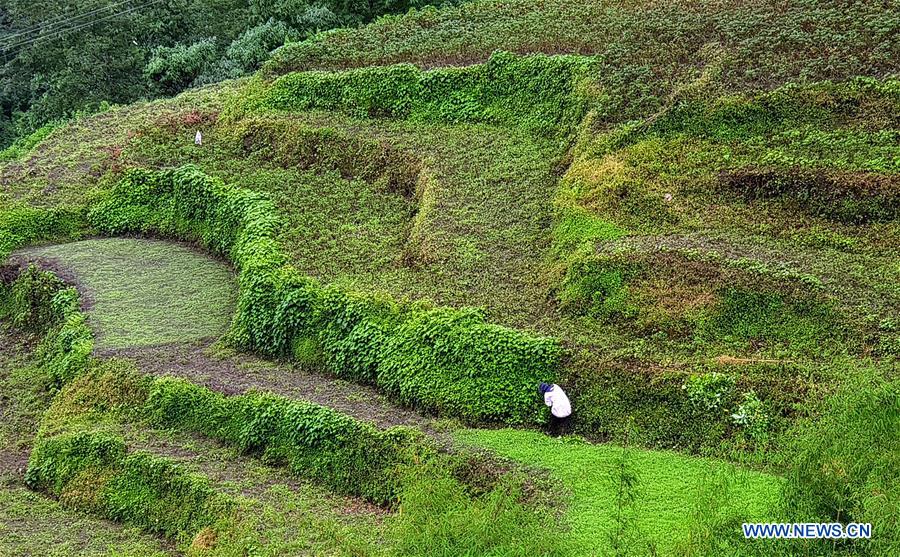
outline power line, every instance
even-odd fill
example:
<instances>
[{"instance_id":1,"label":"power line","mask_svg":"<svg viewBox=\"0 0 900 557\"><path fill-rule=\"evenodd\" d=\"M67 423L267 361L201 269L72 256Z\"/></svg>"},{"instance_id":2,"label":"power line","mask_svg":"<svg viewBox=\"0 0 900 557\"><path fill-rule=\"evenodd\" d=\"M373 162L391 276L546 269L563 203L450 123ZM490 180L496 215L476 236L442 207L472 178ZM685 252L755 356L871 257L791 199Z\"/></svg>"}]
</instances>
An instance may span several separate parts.
<instances>
[{"instance_id":1,"label":"power line","mask_svg":"<svg viewBox=\"0 0 900 557\"><path fill-rule=\"evenodd\" d=\"M10 54L16 49L30 45L50 35L64 35L118 16L124 15L152 5L160 3L165 0L152 0L145 3L120 12L117 12L95 20L70 27L50 31L41 35L4 47L6 54Z\"/></svg>"},{"instance_id":2,"label":"power line","mask_svg":"<svg viewBox=\"0 0 900 557\"><path fill-rule=\"evenodd\" d=\"M67 23L77 20L126 4L132 0L122 0L122 1L95 8L83 13L74 15L70 17L65 14L62 14L48 20L42 22L29 29L25 29L4 37L0 42L12 43L15 38L30 35L36 31L43 32Z\"/></svg>"}]
</instances>

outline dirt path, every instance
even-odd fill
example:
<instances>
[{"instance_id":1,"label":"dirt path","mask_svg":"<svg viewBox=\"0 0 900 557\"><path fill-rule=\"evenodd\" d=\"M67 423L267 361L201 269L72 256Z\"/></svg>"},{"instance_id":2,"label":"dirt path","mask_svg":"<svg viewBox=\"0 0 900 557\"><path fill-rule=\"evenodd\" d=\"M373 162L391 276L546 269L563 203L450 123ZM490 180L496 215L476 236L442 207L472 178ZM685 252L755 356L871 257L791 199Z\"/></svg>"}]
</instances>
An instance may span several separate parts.
<instances>
[{"instance_id":1,"label":"dirt path","mask_svg":"<svg viewBox=\"0 0 900 557\"><path fill-rule=\"evenodd\" d=\"M265 391L326 406L359 419L371 422L382 428L400 425L417 427L431 434L436 434L430 426L431 420L409 409L394 404L374 388L338 379L286 363L278 363L239 353L223 353L206 342L189 345L169 345L104 351L100 355L122 357L133 361L142 372L158 376L170 375L180 377L228 395L241 394L251 390Z\"/></svg>"}]
</instances>

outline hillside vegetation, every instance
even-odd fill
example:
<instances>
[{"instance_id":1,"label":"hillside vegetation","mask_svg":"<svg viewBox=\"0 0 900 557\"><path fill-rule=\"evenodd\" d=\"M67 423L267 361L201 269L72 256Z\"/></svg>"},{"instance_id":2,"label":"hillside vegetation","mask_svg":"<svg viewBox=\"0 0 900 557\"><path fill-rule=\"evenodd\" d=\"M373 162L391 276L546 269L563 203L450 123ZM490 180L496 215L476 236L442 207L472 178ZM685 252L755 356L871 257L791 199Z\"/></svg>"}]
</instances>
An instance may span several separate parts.
<instances>
[{"instance_id":1,"label":"hillside vegetation","mask_svg":"<svg viewBox=\"0 0 900 557\"><path fill-rule=\"evenodd\" d=\"M561 555L889 555L900 549L896 532L900 443L896 364L900 351L900 17L890 2L556 2L476 0L379 18L367 25L318 33L278 48L255 75L107 110L23 137L0 155L0 256L7 257L0 309L8 335L28 334L35 352L10 369L35 369L28 393L47 392L31 414L39 434L21 442L32 455L23 481L71 506L162 535L188 554L226 554L253 546L284 554ZM872 522L874 539L819 543L749 543L740 536L741 521ZM575 407L572 437L561 443L536 433L550 418L535 389L542 380L563 385ZM215 485L223 468L234 478L260 463L275 467L278 486L314 482L277 499L260 486L230 492ZM262 516L302 516L330 534L309 544L239 517L253 507ZM300 502L320 491L352 499L372 512L346 517L337 499L316 510ZM211 439L233 451L208 463ZM527 429L476 429L501 424Z\"/></svg>"}]
</instances>

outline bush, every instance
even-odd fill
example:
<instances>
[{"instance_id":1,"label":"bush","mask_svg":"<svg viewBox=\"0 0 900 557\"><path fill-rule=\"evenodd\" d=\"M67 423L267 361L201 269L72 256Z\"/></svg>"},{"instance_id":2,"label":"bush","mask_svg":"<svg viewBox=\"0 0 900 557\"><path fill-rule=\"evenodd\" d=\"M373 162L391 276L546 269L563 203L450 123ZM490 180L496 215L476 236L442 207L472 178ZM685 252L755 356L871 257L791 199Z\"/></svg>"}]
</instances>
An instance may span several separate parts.
<instances>
[{"instance_id":1,"label":"bush","mask_svg":"<svg viewBox=\"0 0 900 557\"><path fill-rule=\"evenodd\" d=\"M574 130L587 112L591 88L582 83L595 60L576 56L550 56L538 55L522 57L498 51L486 63L464 68L452 68L424 71L407 64L357 69L340 73L315 71L289 74L276 80L260 101L263 107L291 111L314 109L339 110L363 117L385 117L433 122L505 124L548 135L562 134Z\"/></svg>"},{"instance_id":2,"label":"bush","mask_svg":"<svg viewBox=\"0 0 900 557\"><path fill-rule=\"evenodd\" d=\"M129 174L110 194L92 207L88 220L104 234L152 232L201 242L214 252L228 256L239 270L240 296L230 335L235 344L272 356L290 356L297 343L312 341L321 349L327 368L334 374L354 381L373 383L405 403L423 410L474 421L487 419L517 423L538 421L536 384L555 379L561 353L556 341L485 323L481 313L467 309L427 309L417 305L401 304L322 285L299 274L288 262L276 239L280 223L273 203L263 195L227 186L189 166L157 173L136 171Z\"/></svg>"},{"instance_id":3,"label":"bush","mask_svg":"<svg viewBox=\"0 0 900 557\"><path fill-rule=\"evenodd\" d=\"M41 241L51 241L76 237L82 233L84 228L83 217L80 211L63 208L45 209L38 209L27 207L3 208L0 212L0 261L4 260L13 251L30 243Z\"/></svg>"},{"instance_id":4,"label":"bush","mask_svg":"<svg viewBox=\"0 0 900 557\"><path fill-rule=\"evenodd\" d=\"M0 299L0 316L8 317L15 326L34 331L42 331L53 324L58 318L51 301L64 287L63 282L52 272L43 271L30 264L26 269L15 275L16 268L10 268L9 278L15 277L12 282L1 286L3 295Z\"/></svg>"},{"instance_id":5,"label":"bush","mask_svg":"<svg viewBox=\"0 0 900 557\"><path fill-rule=\"evenodd\" d=\"M203 73L205 69L215 62L218 57L218 51L215 38L205 38L190 45L179 44L172 47L158 46L153 49L152 54L144 69L145 76L164 94L174 94L188 86Z\"/></svg>"},{"instance_id":6,"label":"bush","mask_svg":"<svg viewBox=\"0 0 900 557\"><path fill-rule=\"evenodd\" d=\"M57 496L61 495L71 481L84 471L90 468L98 472L114 468L125 458L125 445L121 438L109 435L86 432L78 432L42 439L36 443L30 458L25 480L29 488L46 490Z\"/></svg>"},{"instance_id":7,"label":"bush","mask_svg":"<svg viewBox=\"0 0 900 557\"><path fill-rule=\"evenodd\" d=\"M414 312L385 340L378 369L377 384L389 394L406 404L443 415L464 417L468 420L504 421L516 423L540 422L542 406L535 403L535 386L551 373L560 357L560 351L555 343L520 332L486 323L481 311L438 308Z\"/></svg>"},{"instance_id":8,"label":"bush","mask_svg":"<svg viewBox=\"0 0 900 557\"><path fill-rule=\"evenodd\" d=\"M87 368L93 349L93 335L86 323L86 316L81 312L79 295L75 287L67 287L55 274L29 266L8 286L0 284L0 317L9 316L16 325L45 333L36 350L39 365L46 371L52 384L57 387L69 381Z\"/></svg>"},{"instance_id":9,"label":"bush","mask_svg":"<svg viewBox=\"0 0 900 557\"><path fill-rule=\"evenodd\" d=\"M192 474L173 462L147 453L139 452L126 455L126 447L121 438L101 432L82 431L43 439L35 445L26 474L26 483L33 489L45 490L62 499L80 506L89 501L92 510L107 518L139 526L151 532L157 532L176 539L191 539L196 532L212 524L234 504L231 500L214 492L206 479Z\"/></svg>"},{"instance_id":10,"label":"bush","mask_svg":"<svg viewBox=\"0 0 900 557\"><path fill-rule=\"evenodd\" d=\"M135 452L125 457L121 464L121 469L107 482L102 495L105 505L105 515L110 519L139 526L151 532L160 533L174 539L187 540L192 539L196 533L214 523L235 504L231 499L215 492L206 478L190 473L180 465L169 460L144 452Z\"/></svg>"}]
</instances>

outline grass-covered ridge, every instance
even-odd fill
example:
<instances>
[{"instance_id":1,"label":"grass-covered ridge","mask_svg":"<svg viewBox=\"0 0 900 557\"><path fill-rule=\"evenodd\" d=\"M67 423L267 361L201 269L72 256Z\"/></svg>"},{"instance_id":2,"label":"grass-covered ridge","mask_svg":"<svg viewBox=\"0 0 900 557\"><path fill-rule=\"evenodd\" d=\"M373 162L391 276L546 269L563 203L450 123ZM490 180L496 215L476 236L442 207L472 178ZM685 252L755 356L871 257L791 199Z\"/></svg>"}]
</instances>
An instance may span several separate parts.
<instances>
[{"instance_id":1,"label":"grass-covered ridge","mask_svg":"<svg viewBox=\"0 0 900 557\"><path fill-rule=\"evenodd\" d=\"M598 60L597 76L607 99L602 117L620 122L663 106L667 93L696 77L704 66L718 67L717 77L733 89L768 88L793 80L843 79L860 74L878 77L897 72L893 62L897 37L896 14L877 1L860 2L848 7L844 3L796 0L776 6L762 1L740 2L594 2L590 0L537 2L533 0L494 1L480 0L439 10L423 9L400 16L383 18L364 28L333 31L278 50L262 70L269 75L314 69L338 69L406 63L427 67L481 63L498 49L521 54L533 53L594 55ZM797 31L813 21L815 32Z\"/></svg>"},{"instance_id":2,"label":"grass-covered ridge","mask_svg":"<svg viewBox=\"0 0 900 557\"><path fill-rule=\"evenodd\" d=\"M266 108L296 111L314 109L338 110L369 117L387 117L425 122L470 123L480 122L518 127L534 132L548 134L570 133L581 120L591 97L599 94L586 78L597 71L596 61L588 57L539 55L520 57L504 52L495 52L485 63L462 68L448 68L423 71L411 65L402 64L340 72L321 72L317 71L290 73L277 79L259 102Z\"/></svg>"}]
</instances>

